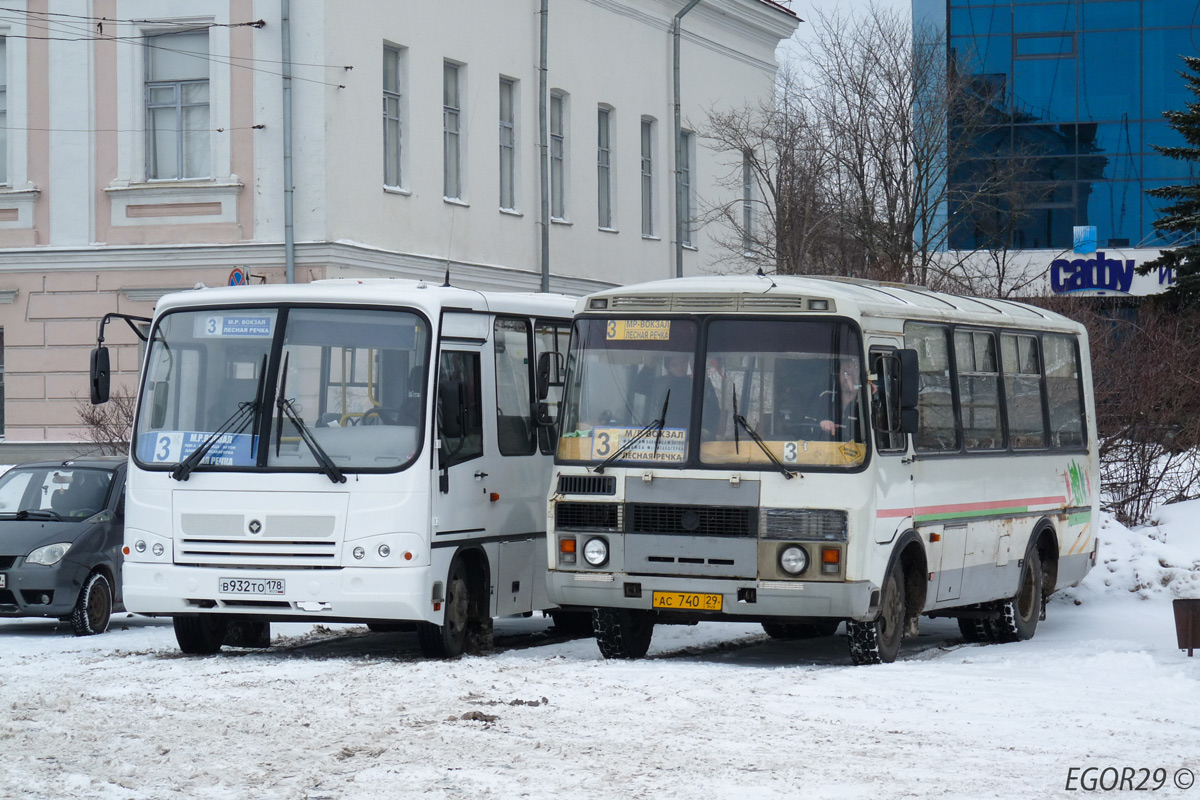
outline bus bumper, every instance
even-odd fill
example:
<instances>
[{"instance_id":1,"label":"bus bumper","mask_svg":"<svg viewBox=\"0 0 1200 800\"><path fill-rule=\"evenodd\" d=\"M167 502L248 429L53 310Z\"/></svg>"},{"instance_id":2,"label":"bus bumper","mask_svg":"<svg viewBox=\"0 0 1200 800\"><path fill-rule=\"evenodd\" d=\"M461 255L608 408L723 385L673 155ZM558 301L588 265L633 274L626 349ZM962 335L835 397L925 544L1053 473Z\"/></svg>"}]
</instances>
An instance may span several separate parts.
<instances>
[{"instance_id":1,"label":"bus bumper","mask_svg":"<svg viewBox=\"0 0 1200 800\"><path fill-rule=\"evenodd\" d=\"M688 619L717 620L777 618L784 622L789 618L825 618L871 620L878 615L878 587L868 582L793 582L628 575L617 573L575 573L551 570L548 575L547 584L550 600L562 607L601 607L652 610L654 593L663 592L721 595L721 611L669 611L673 615Z\"/></svg>"},{"instance_id":2,"label":"bus bumper","mask_svg":"<svg viewBox=\"0 0 1200 800\"><path fill-rule=\"evenodd\" d=\"M304 622L370 620L441 622L441 612L434 612L430 589L425 585L426 570L375 568L343 568L331 570L288 570L188 567L169 564L127 562L123 566L124 605L128 611L146 615L168 616L212 613L249 615L270 620ZM233 594L220 592L221 579L251 581L283 580L283 593L259 594Z\"/></svg>"}]
</instances>

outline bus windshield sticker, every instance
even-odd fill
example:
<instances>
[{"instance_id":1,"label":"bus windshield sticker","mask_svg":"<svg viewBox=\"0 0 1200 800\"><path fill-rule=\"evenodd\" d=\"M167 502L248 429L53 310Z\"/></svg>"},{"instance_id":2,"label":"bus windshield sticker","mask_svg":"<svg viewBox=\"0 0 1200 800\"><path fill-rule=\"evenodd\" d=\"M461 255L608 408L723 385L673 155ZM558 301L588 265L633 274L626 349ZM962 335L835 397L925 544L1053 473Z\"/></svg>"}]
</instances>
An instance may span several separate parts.
<instances>
[{"instance_id":1,"label":"bus windshield sticker","mask_svg":"<svg viewBox=\"0 0 1200 800\"><path fill-rule=\"evenodd\" d=\"M664 428L659 432L653 432L644 436L625 451L618 460L623 461L651 461L682 462L686 460L687 444L687 430L683 428ZM592 459L599 460L606 458L621 448L625 441L637 435L643 429L631 427L627 428L597 428L592 431Z\"/></svg>"},{"instance_id":2,"label":"bus windshield sticker","mask_svg":"<svg viewBox=\"0 0 1200 800\"><path fill-rule=\"evenodd\" d=\"M606 339L610 341L628 341L661 340L665 341L670 339L671 320L610 320L607 324Z\"/></svg>"},{"instance_id":3,"label":"bus windshield sticker","mask_svg":"<svg viewBox=\"0 0 1200 800\"><path fill-rule=\"evenodd\" d=\"M195 329L194 334L197 338L214 337L246 338L251 337L271 337L274 319L272 315L256 314L244 314L222 315L199 315L195 320Z\"/></svg>"},{"instance_id":4,"label":"bus windshield sticker","mask_svg":"<svg viewBox=\"0 0 1200 800\"><path fill-rule=\"evenodd\" d=\"M194 431L155 431L141 434L138 444L138 459L144 463L177 463L183 461L210 436L212 432ZM200 463L204 465L227 466L254 466L256 462L256 452L257 436L250 434L238 434L230 433L222 436L214 443Z\"/></svg>"}]
</instances>

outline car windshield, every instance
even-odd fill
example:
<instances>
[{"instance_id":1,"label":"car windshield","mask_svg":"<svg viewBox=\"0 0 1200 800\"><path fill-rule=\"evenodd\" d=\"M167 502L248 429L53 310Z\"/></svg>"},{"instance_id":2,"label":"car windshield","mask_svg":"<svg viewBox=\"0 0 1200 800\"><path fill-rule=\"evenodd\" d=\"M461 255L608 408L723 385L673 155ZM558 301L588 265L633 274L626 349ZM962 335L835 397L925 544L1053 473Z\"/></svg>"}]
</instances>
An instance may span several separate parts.
<instances>
[{"instance_id":1,"label":"car windshield","mask_svg":"<svg viewBox=\"0 0 1200 800\"><path fill-rule=\"evenodd\" d=\"M849 322L826 319L773 319L711 318L701 352L699 319L622 319L582 318L575 322L557 453L560 460L602 462L618 454L614 461L682 465L698 456L701 466L749 465L769 469L775 461L788 467L855 467L864 461L866 450L863 411L865 375L860 357L862 340Z\"/></svg>"},{"instance_id":2,"label":"car windshield","mask_svg":"<svg viewBox=\"0 0 1200 800\"><path fill-rule=\"evenodd\" d=\"M21 519L56 519L79 521L91 517L105 509L114 474L106 470L68 467L56 468L36 468L16 467L0 476L0 520Z\"/></svg>"},{"instance_id":3,"label":"car windshield","mask_svg":"<svg viewBox=\"0 0 1200 800\"><path fill-rule=\"evenodd\" d=\"M420 449L428 357L428 329L425 321L413 312L369 309L288 307L284 308L190 310L165 313L151 336L135 434L137 461L144 465L176 465L200 448L208 447L197 469L321 469L323 454L340 470L393 470L411 464Z\"/></svg>"}]
</instances>

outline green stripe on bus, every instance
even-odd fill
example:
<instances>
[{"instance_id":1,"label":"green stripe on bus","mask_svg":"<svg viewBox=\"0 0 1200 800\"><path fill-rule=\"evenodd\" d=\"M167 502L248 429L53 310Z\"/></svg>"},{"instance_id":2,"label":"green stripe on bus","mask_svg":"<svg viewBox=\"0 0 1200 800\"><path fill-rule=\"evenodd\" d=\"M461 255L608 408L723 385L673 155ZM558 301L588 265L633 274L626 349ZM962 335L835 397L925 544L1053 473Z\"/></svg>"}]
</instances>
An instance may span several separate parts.
<instances>
[{"instance_id":1,"label":"green stripe on bus","mask_svg":"<svg viewBox=\"0 0 1200 800\"><path fill-rule=\"evenodd\" d=\"M1020 514L1029 512L1029 507L1018 507L972 510L972 511L937 513L915 515L916 522L927 522L935 520L969 518L987 516L997 516L1007 514Z\"/></svg>"},{"instance_id":2,"label":"green stripe on bus","mask_svg":"<svg viewBox=\"0 0 1200 800\"><path fill-rule=\"evenodd\" d=\"M1078 525L1087 524L1091 521L1091 512L1089 511L1070 514L1068 517L1068 524L1072 526Z\"/></svg>"}]
</instances>

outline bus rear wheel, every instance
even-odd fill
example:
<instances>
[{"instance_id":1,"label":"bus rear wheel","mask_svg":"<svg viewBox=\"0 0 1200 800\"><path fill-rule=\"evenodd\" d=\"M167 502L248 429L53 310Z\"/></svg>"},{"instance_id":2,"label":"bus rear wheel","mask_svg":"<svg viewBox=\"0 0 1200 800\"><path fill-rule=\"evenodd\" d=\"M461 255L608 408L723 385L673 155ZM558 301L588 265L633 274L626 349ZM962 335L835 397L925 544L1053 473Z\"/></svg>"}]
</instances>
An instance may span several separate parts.
<instances>
[{"instance_id":1,"label":"bus rear wheel","mask_svg":"<svg viewBox=\"0 0 1200 800\"><path fill-rule=\"evenodd\" d=\"M229 621L226 617L218 615L185 615L173 617L175 634L181 651L188 655L209 655L217 653L223 645L228 631Z\"/></svg>"},{"instance_id":2,"label":"bus rear wheel","mask_svg":"<svg viewBox=\"0 0 1200 800\"><path fill-rule=\"evenodd\" d=\"M994 642L1013 642L1031 639L1034 635L1041 615L1044 601L1042 593L1042 571L1040 557L1035 547L1027 554L1022 568L1020 588L1015 596L1002 604L999 617L991 622Z\"/></svg>"},{"instance_id":3,"label":"bus rear wheel","mask_svg":"<svg viewBox=\"0 0 1200 800\"><path fill-rule=\"evenodd\" d=\"M452 564L446 585L446 594L443 624L421 623L418 628L418 641L423 655L430 658L455 658L462 654L467 638L467 631L471 617L471 600L468 581L462 562L457 560Z\"/></svg>"},{"instance_id":4,"label":"bus rear wheel","mask_svg":"<svg viewBox=\"0 0 1200 800\"><path fill-rule=\"evenodd\" d=\"M594 610L592 621L595 639L603 657L607 659L638 659L646 656L653 634L654 620L650 612L641 610L598 608Z\"/></svg>"},{"instance_id":5,"label":"bus rear wheel","mask_svg":"<svg viewBox=\"0 0 1200 800\"><path fill-rule=\"evenodd\" d=\"M898 654L902 637L905 614L905 600L904 577L897 562L889 570L883 586L880 614L875 620L868 622L847 621L847 631L852 662L857 665L887 663L893 662Z\"/></svg>"}]
</instances>

